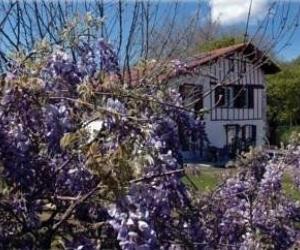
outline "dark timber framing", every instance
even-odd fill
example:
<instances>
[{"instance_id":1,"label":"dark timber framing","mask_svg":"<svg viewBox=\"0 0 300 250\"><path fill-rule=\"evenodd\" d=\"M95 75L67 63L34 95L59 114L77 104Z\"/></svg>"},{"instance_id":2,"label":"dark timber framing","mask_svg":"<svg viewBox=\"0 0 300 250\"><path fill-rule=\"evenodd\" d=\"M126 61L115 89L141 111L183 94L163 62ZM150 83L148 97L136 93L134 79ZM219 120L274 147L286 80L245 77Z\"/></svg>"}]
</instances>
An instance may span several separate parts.
<instances>
[{"instance_id":1,"label":"dark timber framing","mask_svg":"<svg viewBox=\"0 0 300 250\"><path fill-rule=\"evenodd\" d=\"M215 107L211 113L210 118L214 121L226 121L255 120L259 120L263 119L262 114L262 97L264 89L263 74L262 70L259 68L255 68L253 64L246 58L243 58L240 53L234 53L217 61L211 62L209 66L210 73L216 76L219 82L223 84L225 88L234 86L239 85L254 90L246 90L249 91L253 91L253 94L248 94L248 98L253 98L253 107L243 107L239 108L231 107ZM215 91L211 91L215 88L213 81L210 81L210 95L209 95L211 107L215 106L217 101L219 101L215 99ZM227 80L232 81L232 79L239 79L235 82L230 82L226 84ZM234 65L233 71L231 70L230 65ZM242 68L246 68L246 72L240 72L245 70Z\"/></svg>"}]
</instances>

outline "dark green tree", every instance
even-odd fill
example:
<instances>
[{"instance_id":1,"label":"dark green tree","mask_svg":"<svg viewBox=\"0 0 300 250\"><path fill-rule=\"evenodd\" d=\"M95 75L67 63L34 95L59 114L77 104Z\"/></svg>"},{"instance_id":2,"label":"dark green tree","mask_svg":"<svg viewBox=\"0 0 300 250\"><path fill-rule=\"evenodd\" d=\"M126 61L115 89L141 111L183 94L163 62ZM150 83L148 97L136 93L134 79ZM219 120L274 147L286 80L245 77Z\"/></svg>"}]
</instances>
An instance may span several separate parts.
<instances>
[{"instance_id":1,"label":"dark green tree","mask_svg":"<svg viewBox=\"0 0 300 250\"><path fill-rule=\"evenodd\" d=\"M242 36L237 36L225 35L218 38L215 38L205 43L199 44L198 47L198 51L201 52L207 52L212 50L230 46L241 43L245 40L244 39Z\"/></svg>"},{"instance_id":2,"label":"dark green tree","mask_svg":"<svg viewBox=\"0 0 300 250\"><path fill-rule=\"evenodd\" d=\"M300 62L299 58L294 61L290 63L283 64L281 72L275 75L268 76L267 81L267 87L268 109L268 119L269 125L271 129L271 137L274 137L274 133L278 126L286 126L291 127L296 126L300 124Z\"/></svg>"}]
</instances>

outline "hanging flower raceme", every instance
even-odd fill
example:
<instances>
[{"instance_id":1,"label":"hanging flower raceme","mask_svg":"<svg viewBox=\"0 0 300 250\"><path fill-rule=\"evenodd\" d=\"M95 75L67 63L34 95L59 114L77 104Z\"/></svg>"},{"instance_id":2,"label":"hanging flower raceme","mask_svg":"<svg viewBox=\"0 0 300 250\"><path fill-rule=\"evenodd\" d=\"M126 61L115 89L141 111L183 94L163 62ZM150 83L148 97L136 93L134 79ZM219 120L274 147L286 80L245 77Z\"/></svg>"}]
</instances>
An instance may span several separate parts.
<instances>
[{"instance_id":1,"label":"hanging flower raceme","mask_svg":"<svg viewBox=\"0 0 300 250\"><path fill-rule=\"evenodd\" d=\"M119 63L117 55L114 51L111 45L104 40L100 40L99 43L100 57L102 70L108 73L111 73L120 74L120 70Z\"/></svg>"}]
</instances>

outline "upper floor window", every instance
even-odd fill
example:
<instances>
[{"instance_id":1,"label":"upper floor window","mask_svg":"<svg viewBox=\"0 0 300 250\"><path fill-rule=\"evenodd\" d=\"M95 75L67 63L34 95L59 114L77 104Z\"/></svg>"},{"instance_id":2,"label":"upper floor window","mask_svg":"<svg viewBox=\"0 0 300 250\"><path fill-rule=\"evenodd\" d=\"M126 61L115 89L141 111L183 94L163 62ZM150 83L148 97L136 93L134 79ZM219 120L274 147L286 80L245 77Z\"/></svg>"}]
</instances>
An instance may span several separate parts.
<instances>
[{"instance_id":1,"label":"upper floor window","mask_svg":"<svg viewBox=\"0 0 300 250\"><path fill-rule=\"evenodd\" d=\"M254 90L252 86L250 85L238 85L234 86L234 107L237 108L248 108L250 109L254 107Z\"/></svg>"},{"instance_id":2,"label":"upper floor window","mask_svg":"<svg viewBox=\"0 0 300 250\"><path fill-rule=\"evenodd\" d=\"M221 107L228 108L233 107L233 99L234 95L233 88L231 87L217 87L215 90L215 104L217 107Z\"/></svg>"},{"instance_id":3,"label":"upper floor window","mask_svg":"<svg viewBox=\"0 0 300 250\"><path fill-rule=\"evenodd\" d=\"M232 86L221 86L216 88L215 91L215 104L217 107L230 108L249 108L249 109L254 107L254 89L249 85L236 85Z\"/></svg>"},{"instance_id":4,"label":"upper floor window","mask_svg":"<svg viewBox=\"0 0 300 250\"><path fill-rule=\"evenodd\" d=\"M198 85L194 84L184 83L179 87L179 91L182 97L185 107L192 109L196 112L202 109L203 107L203 94L202 96L203 89L202 85Z\"/></svg>"}]
</instances>

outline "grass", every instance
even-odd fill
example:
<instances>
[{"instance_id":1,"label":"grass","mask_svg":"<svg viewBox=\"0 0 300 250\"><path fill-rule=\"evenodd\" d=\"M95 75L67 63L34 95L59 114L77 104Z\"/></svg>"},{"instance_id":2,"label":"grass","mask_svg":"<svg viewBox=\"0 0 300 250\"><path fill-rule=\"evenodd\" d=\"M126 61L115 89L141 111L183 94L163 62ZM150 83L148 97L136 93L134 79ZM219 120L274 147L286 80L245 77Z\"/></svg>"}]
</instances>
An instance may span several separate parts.
<instances>
[{"instance_id":1,"label":"grass","mask_svg":"<svg viewBox=\"0 0 300 250\"><path fill-rule=\"evenodd\" d=\"M216 168L210 167L205 167L202 169L200 169L200 174L196 175L188 175L188 178L186 177L183 178L183 181L186 185L191 186L191 182L201 191L211 191L227 176L234 174L237 170L235 169ZM290 198L294 200L300 201L300 193L294 184L291 176L289 173L285 173L283 177L283 182L282 184L284 193Z\"/></svg>"},{"instance_id":2,"label":"grass","mask_svg":"<svg viewBox=\"0 0 300 250\"><path fill-rule=\"evenodd\" d=\"M283 189L287 196L292 199L295 200L300 201L300 193L294 184L291 175L287 173L285 173L283 177Z\"/></svg>"},{"instance_id":3,"label":"grass","mask_svg":"<svg viewBox=\"0 0 300 250\"><path fill-rule=\"evenodd\" d=\"M230 174L232 171L232 169L217 168L209 167L203 167L203 169L200 169L200 173L197 175L188 175L188 177L184 177L183 181L186 185L190 186L191 185L190 181L191 182L201 191L212 191L224 177L224 175Z\"/></svg>"}]
</instances>

